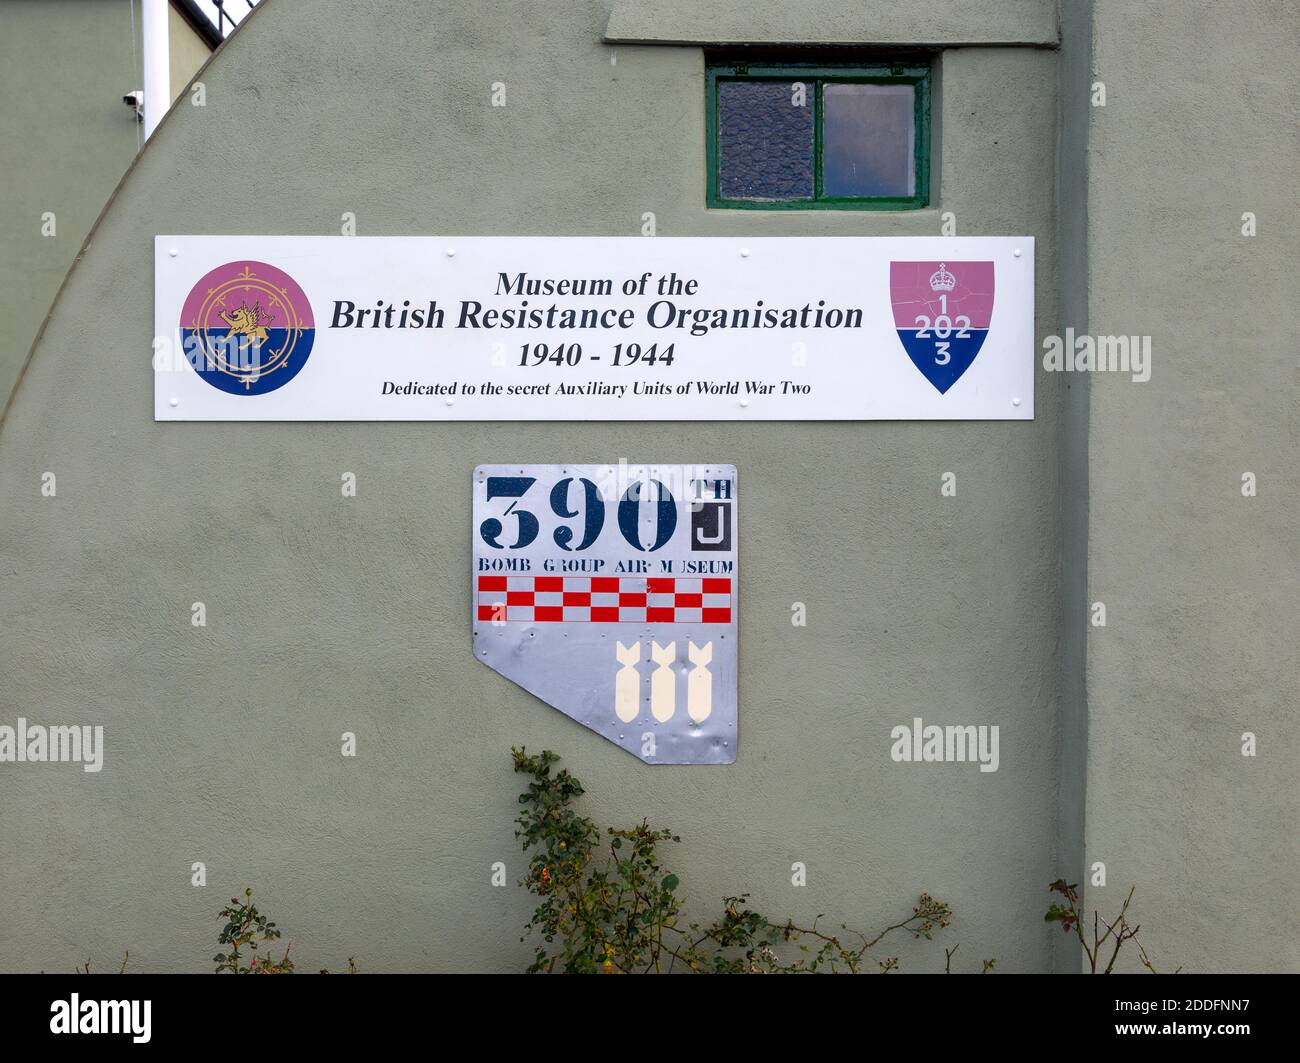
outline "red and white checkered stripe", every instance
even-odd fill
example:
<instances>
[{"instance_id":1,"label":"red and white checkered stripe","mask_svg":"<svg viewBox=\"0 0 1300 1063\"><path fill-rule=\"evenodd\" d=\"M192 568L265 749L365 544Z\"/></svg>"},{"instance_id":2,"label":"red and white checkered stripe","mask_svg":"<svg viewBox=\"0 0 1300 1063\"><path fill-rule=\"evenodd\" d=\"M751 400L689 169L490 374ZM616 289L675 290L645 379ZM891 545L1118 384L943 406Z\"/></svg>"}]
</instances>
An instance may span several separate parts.
<instances>
[{"instance_id":1,"label":"red and white checkered stripe","mask_svg":"<svg viewBox=\"0 0 1300 1063\"><path fill-rule=\"evenodd\" d=\"M477 577L477 618L482 621L519 622L697 623L730 624L732 619L732 578L544 576L499 576L481 575Z\"/></svg>"}]
</instances>

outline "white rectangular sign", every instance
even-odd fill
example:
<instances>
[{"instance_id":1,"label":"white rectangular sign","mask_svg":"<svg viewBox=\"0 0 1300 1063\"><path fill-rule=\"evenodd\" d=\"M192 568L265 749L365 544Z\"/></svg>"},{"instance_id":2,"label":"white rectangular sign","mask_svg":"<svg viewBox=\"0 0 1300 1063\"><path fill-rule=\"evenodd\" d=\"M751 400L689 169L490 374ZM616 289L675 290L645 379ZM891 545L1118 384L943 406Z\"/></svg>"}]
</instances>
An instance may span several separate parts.
<instances>
[{"instance_id":1,"label":"white rectangular sign","mask_svg":"<svg viewBox=\"0 0 1300 1063\"><path fill-rule=\"evenodd\" d=\"M157 236L155 247L155 416L157 420L869 420L1032 419L1034 379L1034 240L1029 237L793 238Z\"/></svg>"}]
</instances>

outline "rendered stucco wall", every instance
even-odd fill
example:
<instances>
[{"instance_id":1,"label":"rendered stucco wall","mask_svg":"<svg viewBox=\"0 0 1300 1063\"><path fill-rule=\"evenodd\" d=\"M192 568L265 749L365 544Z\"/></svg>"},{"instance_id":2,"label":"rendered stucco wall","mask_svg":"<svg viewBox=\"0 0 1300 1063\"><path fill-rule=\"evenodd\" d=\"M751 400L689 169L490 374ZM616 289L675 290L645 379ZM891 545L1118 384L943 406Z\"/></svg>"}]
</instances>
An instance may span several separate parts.
<instances>
[{"instance_id":1,"label":"rendered stucco wall","mask_svg":"<svg viewBox=\"0 0 1300 1063\"><path fill-rule=\"evenodd\" d=\"M651 210L663 235L936 235L942 210L956 212L959 234L1028 234L1037 238L1038 331L1055 324L1056 51L1037 47L954 48L941 55L941 200L913 214L705 211L703 58L699 48L602 44L609 5L295 3L267 0L206 70L207 108L178 108L147 147L70 278L0 432L1 719L105 724L107 763L97 776L70 765L3 766L0 967L30 969L130 954L138 969L203 969L223 900L248 883L291 935L300 965L337 965L353 954L366 970L521 969L530 952L517 938L530 906L522 890L488 885L494 860L520 875L510 744L555 748L590 790L582 807L602 822L671 824L684 840L668 857L702 915L724 894L748 890L762 911L880 926L924 889L953 903L964 963L996 955L1003 970L1044 970L1052 962L1043 886L1055 876L1060 611L1059 380L1040 376L1032 424L154 424L151 414L151 239L156 232L335 233L346 210L365 234L635 234ZM471 470L478 463L523 457L538 461L633 459L735 461L744 484L739 763L730 768L646 767L474 662L465 607ZM889 730L918 716L931 723L999 724L1002 766L893 764ZM940 944L892 946L910 970L942 969ZM232 197L229 169L209 163L233 144L250 160ZM341 732L357 732L360 756L339 757ZM358 497L340 497L341 472L357 473ZM207 864L209 887L191 888L190 864ZM489 106L492 82L507 82L507 107ZM57 473L57 498L40 496L42 472ZM943 472L957 473L958 497L940 497ZM791 627L791 603L807 604L808 627ZM808 886L791 887L791 862L807 864ZM208 627L190 626L192 602L206 603Z\"/></svg>"},{"instance_id":2,"label":"rendered stucco wall","mask_svg":"<svg viewBox=\"0 0 1300 1063\"><path fill-rule=\"evenodd\" d=\"M1058 653L1057 841L1056 866L1071 883L1084 866L1085 846L1087 717L1086 662L1088 627L1087 571L1089 466L1088 461L1088 399L1091 385L1086 373L1065 378L1060 407L1061 635ZM1059 88L1060 112L1056 166L1058 245L1058 320L1086 332L1088 297L1088 160L1093 17L1091 0L1073 0L1062 5ZM1075 936L1056 933L1053 937L1052 971L1075 972L1084 957Z\"/></svg>"},{"instance_id":3,"label":"rendered stucco wall","mask_svg":"<svg viewBox=\"0 0 1300 1063\"><path fill-rule=\"evenodd\" d=\"M1193 970L1295 971L1300 965L1295 878L1300 870L1297 703L1300 548L1296 534L1298 433L1295 342L1289 326L1297 307L1296 177L1300 155L1295 112L1295 54L1300 8L1280 0L1253 0L1228 6L1183 0L1143 4L1096 0L1095 77L1106 85L1106 107L1092 110L1089 174L1089 331L1152 336L1154 370L1147 384L1116 374L1098 374L1091 384L1088 596L1106 605L1106 628L1091 628L1088 643L1087 861L1106 863L1108 885L1088 892L1088 902L1113 912L1136 883L1135 912L1153 959ZM1257 756L1242 757L1244 732L1257 735ZM1258 236L1242 236L1245 212L1257 216ZM1245 471L1257 477L1256 497L1241 494Z\"/></svg>"},{"instance_id":4,"label":"rendered stucco wall","mask_svg":"<svg viewBox=\"0 0 1300 1063\"><path fill-rule=\"evenodd\" d=\"M99 0L0 0L0 168L5 189L0 201L0 403L6 400L64 275L108 197L137 152L141 132L122 96L140 86L138 16L134 52L130 5ZM54 214L54 235L44 235L43 214Z\"/></svg>"},{"instance_id":5,"label":"rendered stucco wall","mask_svg":"<svg viewBox=\"0 0 1300 1063\"><path fill-rule=\"evenodd\" d=\"M4 191L0 203L0 408L6 401L65 274L109 196L134 158L142 139L142 128L121 97L142 86L140 0L0 0L0 170ZM210 55L209 47L173 9L169 9L171 90L175 97ZM44 214L54 214L53 234L48 233Z\"/></svg>"},{"instance_id":6,"label":"rendered stucco wall","mask_svg":"<svg viewBox=\"0 0 1300 1063\"><path fill-rule=\"evenodd\" d=\"M168 16L169 60L169 82L173 101L184 90L196 71L207 61L211 54L211 50L207 43L178 12L175 7L169 7Z\"/></svg>"}]
</instances>

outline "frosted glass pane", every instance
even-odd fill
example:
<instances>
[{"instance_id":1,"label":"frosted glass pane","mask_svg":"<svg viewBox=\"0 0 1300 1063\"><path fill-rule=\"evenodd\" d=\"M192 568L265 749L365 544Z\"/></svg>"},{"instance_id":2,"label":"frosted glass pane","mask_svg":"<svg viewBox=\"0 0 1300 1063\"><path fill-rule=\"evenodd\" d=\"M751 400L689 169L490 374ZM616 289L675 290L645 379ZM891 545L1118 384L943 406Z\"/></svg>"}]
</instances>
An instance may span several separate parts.
<instances>
[{"instance_id":1,"label":"frosted glass pane","mask_svg":"<svg viewBox=\"0 0 1300 1063\"><path fill-rule=\"evenodd\" d=\"M779 200L810 199L813 194L813 98L810 85L804 85L802 93L795 90L798 83L765 81L720 81L719 86L719 192L724 199Z\"/></svg>"},{"instance_id":2,"label":"frosted glass pane","mask_svg":"<svg viewBox=\"0 0 1300 1063\"><path fill-rule=\"evenodd\" d=\"M912 196L916 194L914 156L915 152L914 85L836 84L824 85L823 102L823 194L829 197Z\"/></svg>"}]
</instances>

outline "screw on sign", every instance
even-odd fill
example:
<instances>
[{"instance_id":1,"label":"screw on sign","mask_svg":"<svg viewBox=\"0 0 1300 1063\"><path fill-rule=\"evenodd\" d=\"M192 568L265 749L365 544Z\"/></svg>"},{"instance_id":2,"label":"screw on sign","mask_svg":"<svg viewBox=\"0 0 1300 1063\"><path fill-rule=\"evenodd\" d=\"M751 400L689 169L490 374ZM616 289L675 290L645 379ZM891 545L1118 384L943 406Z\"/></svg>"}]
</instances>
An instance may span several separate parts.
<instances>
[{"instance_id":1,"label":"screw on sign","mask_svg":"<svg viewBox=\"0 0 1300 1063\"><path fill-rule=\"evenodd\" d=\"M715 764L735 762L737 740L738 493L735 466L720 464L620 465L483 465L473 472L471 607L475 658L560 711L650 764Z\"/></svg>"}]
</instances>

